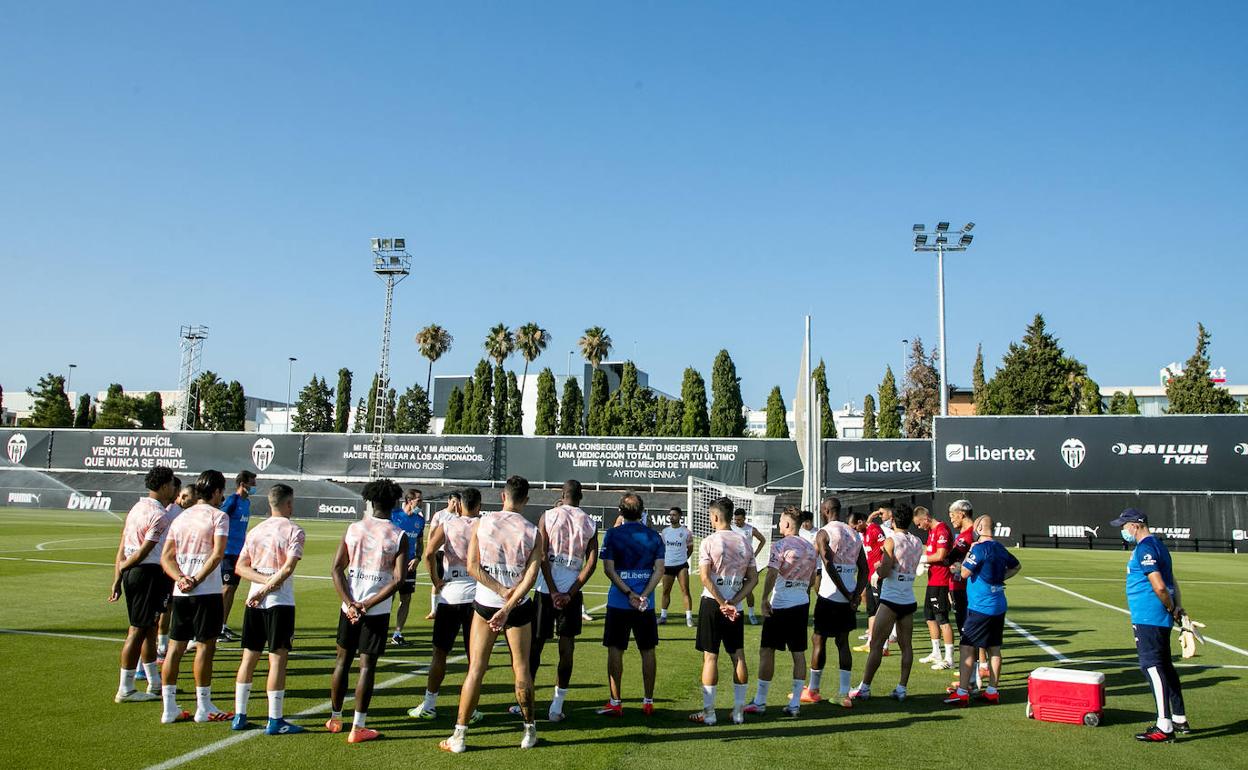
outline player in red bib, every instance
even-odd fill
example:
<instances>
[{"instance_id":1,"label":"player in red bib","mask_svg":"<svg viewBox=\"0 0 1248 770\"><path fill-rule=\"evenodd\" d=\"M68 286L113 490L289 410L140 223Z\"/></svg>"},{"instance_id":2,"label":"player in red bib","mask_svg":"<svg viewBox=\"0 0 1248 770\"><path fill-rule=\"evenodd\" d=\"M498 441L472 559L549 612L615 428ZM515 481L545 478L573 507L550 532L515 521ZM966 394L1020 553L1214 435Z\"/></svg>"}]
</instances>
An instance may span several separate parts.
<instances>
[{"instance_id":1,"label":"player in red bib","mask_svg":"<svg viewBox=\"0 0 1248 770\"><path fill-rule=\"evenodd\" d=\"M928 627L932 648L930 654L920 659L919 663L930 663L932 670L950 670L954 668L953 655L953 633L949 618L950 602L950 572L948 558L953 541L953 536L948 526L934 517L927 508L919 506L914 509L914 525L927 532L923 562L927 569L927 585L924 604L924 615ZM944 643L944 653L942 657L940 644Z\"/></svg>"},{"instance_id":2,"label":"player in red bib","mask_svg":"<svg viewBox=\"0 0 1248 770\"><path fill-rule=\"evenodd\" d=\"M863 538L863 546L866 556L868 568L868 583L862 594L867 614L867 632L863 644L854 648L855 652L869 653L875 617L879 604L880 592L876 581L872 580L875 576L883 554L883 545L888 536L888 531L884 526L886 511L891 521L892 509L888 506L881 506L869 515L860 531ZM889 655L889 640L885 639L882 649L882 655Z\"/></svg>"}]
</instances>

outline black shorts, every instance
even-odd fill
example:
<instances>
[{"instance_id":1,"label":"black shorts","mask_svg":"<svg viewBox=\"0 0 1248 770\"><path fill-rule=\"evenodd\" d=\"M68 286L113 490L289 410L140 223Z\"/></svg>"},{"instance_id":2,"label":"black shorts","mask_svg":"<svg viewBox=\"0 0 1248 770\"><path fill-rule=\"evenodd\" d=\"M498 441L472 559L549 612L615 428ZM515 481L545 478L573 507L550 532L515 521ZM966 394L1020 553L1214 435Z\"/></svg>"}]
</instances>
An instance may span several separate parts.
<instances>
[{"instance_id":1,"label":"black shorts","mask_svg":"<svg viewBox=\"0 0 1248 770\"><path fill-rule=\"evenodd\" d=\"M139 564L126 570L122 577L122 586L126 601L130 626L137 628L148 628L156 625L160 615L167 609L172 590L173 582L158 564Z\"/></svg>"},{"instance_id":2,"label":"black shorts","mask_svg":"<svg viewBox=\"0 0 1248 770\"><path fill-rule=\"evenodd\" d=\"M866 613L868 617L874 617L880 604L880 588L868 585L866 592Z\"/></svg>"},{"instance_id":3,"label":"black shorts","mask_svg":"<svg viewBox=\"0 0 1248 770\"><path fill-rule=\"evenodd\" d=\"M780 609L772 609L771 615L764 619L761 635L760 647L782 651L787 649L793 652L804 652L808 646L807 628L810 606L808 602L792 607Z\"/></svg>"},{"instance_id":4,"label":"black shorts","mask_svg":"<svg viewBox=\"0 0 1248 770\"><path fill-rule=\"evenodd\" d=\"M511 628L522 627L530 624L534 621L536 613L535 604L531 598L527 598L515 606L508 616L504 628ZM500 608L490 607L474 602L473 607L476 613L487 621L497 613Z\"/></svg>"},{"instance_id":5,"label":"black shorts","mask_svg":"<svg viewBox=\"0 0 1248 770\"><path fill-rule=\"evenodd\" d=\"M925 609L924 615L925 621L936 621L941 625L948 625L950 604L949 590L947 586L933 586L929 585L926 589L924 605Z\"/></svg>"},{"instance_id":6,"label":"black shorts","mask_svg":"<svg viewBox=\"0 0 1248 770\"><path fill-rule=\"evenodd\" d=\"M718 654L721 646L725 652L732 654L744 647L744 614L739 612L735 621L730 621L721 613L718 603L708 597L702 597L700 603L695 648L700 651Z\"/></svg>"},{"instance_id":7,"label":"black shorts","mask_svg":"<svg viewBox=\"0 0 1248 770\"><path fill-rule=\"evenodd\" d=\"M1167 627L1143 624L1132 624L1137 650L1140 669L1146 671L1150 668L1166 664L1172 664L1171 639L1171 629Z\"/></svg>"},{"instance_id":8,"label":"black shorts","mask_svg":"<svg viewBox=\"0 0 1248 770\"><path fill-rule=\"evenodd\" d=\"M336 639L337 645L352 654L359 653L379 657L385 653L390 616L388 612L363 616L357 623L351 623L345 614L341 610Z\"/></svg>"},{"instance_id":9,"label":"black shorts","mask_svg":"<svg viewBox=\"0 0 1248 770\"><path fill-rule=\"evenodd\" d=\"M837 602L821 596L816 599L814 614L814 632L824 637L834 637L850 633L857 629L855 608L848 602Z\"/></svg>"},{"instance_id":10,"label":"black shorts","mask_svg":"<svg viewBox=\"0 0 1248 770\"><path fill-rule=\"evenodd\" d=\"M564 637L578 637L581 633L583 624L582 611L584 600L583 594L578 592L570 598L568 604L562 609L555 609L552 595L538 591L535 609L534 639L549 640L555 636Z\"/></svg>"},{"instance_id":11,"label":"black shorts","mask_svg":"<svg viewBox=\"0 0 1248 770\"><path fill-rule=\"evenodd\" d=\"M901 619L909 616L917 611L917 603L899 604L888 600L880 599L880 606L886 606L891 610L897 619Z\"/></svg>"},{"instance_id":12,"label":"black shorts","mask_svg":"<svg viewBox=\"0 0 1248 770\"><path fill-rule=\"evenodd\" d=\"M607 607L604 621L603 646L623 650L628 650L630 633L640 651L653 650L658 644L657 620L653 609L641 610Z\"/></svg>"},{"instance_id":13,"label":"black shorts","mask_svg":"<svg viewBox=\"0 0 1248 770\"><path fill-rule=\"evenodd\" d=\"M215 641L221 635L224 615L224 602L220 593L213 593L191 596L173 596L169 635L171 640L184 642L193 640L199 642Z\"/></svg>"},{"instance_id":14,"label":"black shorts","mask_svg":"<svg viewBox=\"0 0 1248 770\"><path fill-rule=\"evenodd\" d=\"M967 618L968 604L967 594L965 590L950 590L949 594L951 603L954 611L956 626L961 634Z\"/></svg>"},{"instance_id":15,"label":"black shorts","mask_svg":"<svg viewBox=\"0 0 1248 770\"><path fill-rule=\"evenodd\" d=\"M686 562L679 565L665 565L664 570L664 576L679 576L680 573L689 569L689 564Z\"/></svg>"},{"instance_id":16,"label":"black shorts","mask_svg":"<svg viewBox=\"0 0 1248 770\"><path fill-rule=\"evenodd\" d=\"M433 626L432 637L433 646L445 653L449 653L453 648L457 636L461 636L464 649L468 653L470 638L470 631L472 624L473 606L471 602L457 604L441 603L437 605Z\"/></svg>"},{"instance_id":17,"label":"black shorts","mask_svg":"<svg viewBox=\"0 0 1248 770\"><path fill-rule=\"evenodd\" d=\"M241 581L235 570L239 556L238 554L230 555L224 555L220 566L220 570L223 584L227 586L232 585L236 585Z\"/></svg>"},{"instance_id":18,"label":"black shorts","mask_svg":"<svg viewBox=\"0 0 1248 770\"><path fill-rule=\"evenodd\" d=\"M271 652L294 649L292 643L295 625L295 605L276 605L266 609L246 607L243 619L241 645L243 649L259 652L263 652L266 648Z\"/></svg>"},{"instance_id":19,"label":"black shorts","mask_svg":"<svg viewBox=\"0 0 1248 770\"><path fill-rule=\"evenodd\" d=\"M961 635L960 644L977 648L1001 647L1005 620L1005 615L988 615L969 610Z\"/></svg>"}]
</instances>

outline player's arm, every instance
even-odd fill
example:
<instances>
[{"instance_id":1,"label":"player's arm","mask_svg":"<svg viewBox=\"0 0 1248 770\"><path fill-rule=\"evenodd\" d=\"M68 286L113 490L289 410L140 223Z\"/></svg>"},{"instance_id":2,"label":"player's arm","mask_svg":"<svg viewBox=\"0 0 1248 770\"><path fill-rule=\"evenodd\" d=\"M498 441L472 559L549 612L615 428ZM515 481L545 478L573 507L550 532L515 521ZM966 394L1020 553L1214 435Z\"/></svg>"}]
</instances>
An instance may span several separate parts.
<instances>
[{"instance_id":1,"label":"player's arm","mask_svg":"<svg viewBox=\"0 0 1248 770\"><path fill-rule=\"evenodd\" d=\"M690 532L689 536L686 543L687 560L691 558L693 553L693 542L692 533Z\"/></svg>"},{"instance_id":2,"label":"player's arm","mask_svg":"<svg viewBox=\"0 0 1248 770\"><path fill-rule=\"evenodd\" d=\"M221 534L219 535L214 535L214 545L213 550L199 572L194 575L189 576L194 585L199 585L212 574L219 569L220 565L223 560L227 541L227 534Z\"/></svg>"},{"instance_id":3,"label":"player's arm","mask_svg":"<svg viewBox=\"0 0 1248 770\"><path fill-rule=\"evenodd\" d=\"M654 591L661 580L664 573L665 563L663 556L660 556L654 560L651 577L639 597L643 598L651 596ZM646 609L644 602L638 609Z\"/></svg>"},{"instance_id":4,"label":"player's arm","mask_svg":"<svg viewBox=\"0 0 1248 770\"><path fill-rule=\"evenodd\" d=\"M553 577L553 572L548 559L543 558L539 566L540 573L553 598L557 591ZM539 535L537 541L542 544L544 552L549 552L549 536L546 529L545 522L545 515L543 515L538 525L538 531Z\"/></svg>"},{"instance_id":5,"label":"player's arm","mask_svg":"<svg viewBox=\"0 0 1248 770\"><path fill-rule=\"evenodd\" d=\"M752 529L752 537L757 541L757 545L754 549L754 555L756 558L766 544L766 540L757 527Z\"/></svg>"},{"instance_id":6,"label":"player's arm","mask_svg":"<svg viewBox=\"0 0 1248 770\"><path fill-rule=\"evenodd\" d=\"M477 583L499 595L504 595L508 590L483 569L481 564L477 530L474 528L469 544L467 557L467 570Z\"/></svg>"},{"instance_id":7,"label":"player's arm","mask_svg":"<svg viewBox=\"0 0 1248 770\"><path fill-rule=\"evenodd\" d=\"M699 574L702 586L711 593L713 598L721 607L727 603L711 575L711 565L710 561L700 561L699 568Z\"/></svg>"},{"instance_id":8,"label":"player's arm","mask_svg":"<svg viewBox=\"0 0 1248 770\"><path fill-rule=\"evenodd\" d=\"M346 575L346 570L349 564L349 557L345 536L338 546L331 567L331 575L332 581L342 603L349 607L349 615L356 610L355 604Z\"/></svg>"},{"instance_id":9,"label":"player's arm","mask_svg":"<svg viewBox=\"0 0 1248 770\"><path fill-rule=\"evenodd\" d=\"M400 543L390 581L376 594L360 604L365 612L380 603L390 598L398 589L402 583L406 574L408 559L408 536L405 532L400 539Z\"/></svg>"},{"instance_id":10,"label":"player's arm","mask_svg":"<svg viewBox=\"0 0 1248 770\"><path fill-rule=\"evenodd\" d=\"M176 545L173 538L167 538L161 554L161 567L169 578L176 581L181 578L181 571L176 559Z\"/></svg>"},{"instance_id":11,"label":"player's arm","mask_svg":"<svg viewBox=\"0 0 1248 770\"><path fill-rule=\"evenodd\" d=\"M1021 563L1007 551L1007 555L1009 563L1007 563L1007 569L1004 575L1003 582L1013 577L1021 571Z\"/></svg>"},{"instance_id":12,"label":"player's arm","mask_svg":"<svg viewBox=\"0 0 1248 770\"><path fill-rule=\"evenodd\" d=\"M950 553L950 549L948 545L938 547L930 554L925 554L923 558L924 563L931 564L943 564Z\"/></svg>"},{"instance_id":13,"label":"player's arm","mask_svg":"<svg viewBox=\"0 0 1248 770\"><path fill-rule=\"evenodd\" d=\"M778 570L773 567L769 567L766 572L762 602L762 612L765 617L771 615L771 607L770 600L778 575Z\"/></svg>"},{"instance_id":14,"label":"player's arm","mask_svg":"<svg viewBox=\"0 0 1248 770\"><path fill-rule=\"evenodd\" d=\"M122 565L125 560L123 555L124 551L124 531L122 537L119 542L114 564L114 579L112 584L108 601L113 602L118 601L121 595L122 574Z\"/></svg>"},{"instance_id":15,"label":"player's arm","mask_svg":"<svg viewBox=\"0 0 1248 770\"><path fill-rule=\"evenodd\" d=\"M509 604L508 610L513 608L523 600L533 588L536 582L540 566L546 562L544 544L541 539L536 539L520 581L510 589L510 596L506 597Z\"/></svg>"},{"instance_id":16,"label":"player's arm","mask_svg":"<svg viewBox=\"0 0 1248 770\"><path fill-rule=\"evenodd\" d=\"M596 531L587 545L582 566L577 576L565 593L569 596L573 596L581 590L597 568L598 558L598 539ZM549 564L549 560L543 559L543 565ZM553 583L547 583L550 587L554 590Z\"/></svg>"},{"instance_id":17,"label":"player's arm","mask_svg":"<svg viewBox=\"0 0 1248 770\"><path fill-rule=\"evenodd\" d=\"M832 560L832 553L829 536L826 530L821 529L816 537L816 548L824 565L824 572L826 577L830 578L840 594L848 599L852 598L843 580Z\"/></svg>"},{"instance_id":18,"label":"player's arm","mask_svg":"<svg viewBox=\"0 0 1248 770\"><path fill-rule=\"evenodd\" d=\"M435 591L441 593L443 582L437 575L437 552L442 549L446 539L444 529L439 526L433 529L429 538L424 554L424 560L429 577Z\"/></svg>"},{"instance_id":19,"label":"player's arm","mask_svg":"<svg viewBox=\"0 0 1248 770\"><path fill-rule=\"evenodd\" d=\"M891 537L883 541L881 559L876 569L876 574L879 579L886 578L890 576L896 563L894 556L894 542Z\"/></svg>"},{"instance_id":20,"label":"player's arm","mask_svg":"<svg viewBox=\"0 0 1248 770\"><path fill-rule=\"evenodd\" d=\"M868 567L865 550L860 548L858 552L858 556L856 566L856 583L852 594L847 594L847 598L851 599L855 605L861 600L869 578L868 571Z\"/></svg>"},{"instance_id":21,"label":"player's arm","mask_svg":"<svg viewBox=\"0 0 1248 770\"><path fill-rule=\"evenodd\" d=\"M1166 610L1169 614L1174 615L1178 607L1177 596L1172 596L1165 584L1160 571L1154 571L1147 574L1151 588Z\"/></svg>"},{"instance_id":22,"label":"player's arm","mask_svg":"<svg viewBox=\"0 0 1248 770\"><path fill-rule=\"evenodd\" d=\"M741 589L732 598L729 603L735 606L738 603L747 595L751 593L758 583L758 575L756 566L752 558L747 565L744 582Z\"/></svg>"}]
</instances>

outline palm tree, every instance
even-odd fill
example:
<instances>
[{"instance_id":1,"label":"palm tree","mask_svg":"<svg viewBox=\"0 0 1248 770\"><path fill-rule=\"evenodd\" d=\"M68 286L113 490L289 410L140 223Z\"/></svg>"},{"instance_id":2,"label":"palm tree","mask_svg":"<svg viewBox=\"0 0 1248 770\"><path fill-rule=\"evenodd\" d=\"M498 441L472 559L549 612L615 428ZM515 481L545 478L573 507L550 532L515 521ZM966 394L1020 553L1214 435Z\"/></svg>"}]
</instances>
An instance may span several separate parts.
<instances>
[{"instance_id":1,"label":"palm tree","mask_svg":"<svg viewBox=\"0 0 1248 770\"><path fill-rule=\"evenodd\" d=\"M511 331L504 324L500 323L491 328L484 343L484 347L488 357L494 360L499 367L515 350L515 340Z\"/></svg>"},{"instance_id":2,"label":"palm tree","mask_svg":"<svg viewBox=\"0 0 1248 770\"><path fill-rule=\"evenodd\" d=\"M522 383L526 382L528 368L530 363L536 359L546 348L551 338L550 334L536 323L530 322L519 327L515 334L515 345L525 360L524 375L521 380Z\"/></svg>"},{"instance_id":3,"label":"palm tree","mask_svg":"<svg viewBox=\"0 0 1248 770\"><path fill-rule=\"evenodd\" d=\"M421 355L429 360L426 388L426 393L432 397L430 388L432 368L433 364L452 347L453 336L442 327L434 323L421 329L415 336L415 341L419 347Z\"/></svg>"},{"instance_id":4,"label":"palm tree","mask_svg":"<svg viewBox=\"0 0 1248 770\"><path fill-rule=\"evenodd\" d=\"M584 357L590 362L594 369L597 369L601 361L608 356L612 347L612 340L603 327L595 326L586 329L584 335L579 339L578 344Z\"/></svg>"}]
</instances>

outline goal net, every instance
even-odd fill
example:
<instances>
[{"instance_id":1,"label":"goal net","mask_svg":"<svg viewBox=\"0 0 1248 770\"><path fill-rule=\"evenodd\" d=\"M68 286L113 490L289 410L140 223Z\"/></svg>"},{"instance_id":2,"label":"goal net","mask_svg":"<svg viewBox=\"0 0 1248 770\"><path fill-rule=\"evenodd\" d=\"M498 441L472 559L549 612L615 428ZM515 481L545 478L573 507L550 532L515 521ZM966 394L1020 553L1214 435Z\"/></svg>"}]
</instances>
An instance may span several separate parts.
<instances>
[{"instance_id":1,"label":"goal net","mask_svg":"<svg viewBox=\"0 0 1248 770\"><path fill-rule=\"evenodd\" d=\"M709 516L709 505L723 496L731 499L735 508L745 509L747 522L763 535L766 542L757 559L759 569L764 568L768 559L773 532L776 523L775 506L776 495L760 494L748 487L738 487L691 476L688 479L686 515L689 527L695 539L700 539L710 535L713 530ZM751 549L755 548L752 541Z\"/></svg>"}]
</instances>

